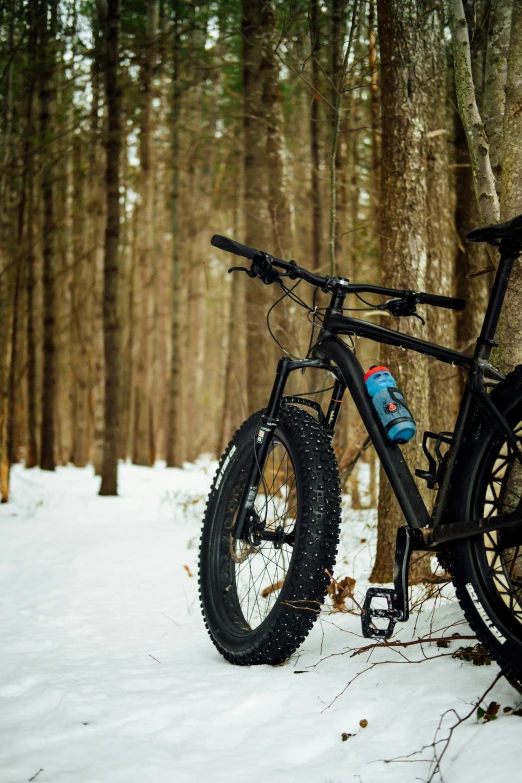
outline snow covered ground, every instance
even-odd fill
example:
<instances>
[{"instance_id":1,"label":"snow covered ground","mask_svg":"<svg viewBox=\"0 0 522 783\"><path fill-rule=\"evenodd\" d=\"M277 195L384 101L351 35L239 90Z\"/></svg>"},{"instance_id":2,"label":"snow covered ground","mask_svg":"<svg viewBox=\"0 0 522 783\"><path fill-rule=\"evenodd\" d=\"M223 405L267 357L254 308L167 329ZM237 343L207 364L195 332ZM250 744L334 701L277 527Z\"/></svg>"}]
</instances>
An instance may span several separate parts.
<instances>
[{"instance_id":1,"label":"snow covered ground","mask_svg":"<svg viewBox=\"0 0 522 783\"><path fill-rule=\"evenodd\" d=\"M358 616L326 611L297 655L282 667L233 668L220 657L209 640L201 618L197 596L197 550L202 510L216 464L206 459L180 470L122 465L119 498L100 498L92 469L60 468L53 474L15 467L12 477L12 502L0 508L0 783L194 783L282 783L372 783L427 780L433 751L403 761L385 762L432 743L442 714L451 708L463 716L496 677L497 665L476 667L447 654L472 641L453 641L447 649L433 644L420 646L351 655L362 643ZM502 678L486 698L501 704L497 721L478 722L475 716L456 729L441 766L446 783L486 780L520 780L522 718L502 712L504 707L518 708L521 698ZM336 576L357 578L356 597L364 596L375 535L372 511L352 512L347 504ZM405 641L433 631L435 635L470 634L455 603L427 601L420 615L398 630L398 637ZM438 737L444 737L456 716L448 713Z\"/></svg>"}]
</instances>

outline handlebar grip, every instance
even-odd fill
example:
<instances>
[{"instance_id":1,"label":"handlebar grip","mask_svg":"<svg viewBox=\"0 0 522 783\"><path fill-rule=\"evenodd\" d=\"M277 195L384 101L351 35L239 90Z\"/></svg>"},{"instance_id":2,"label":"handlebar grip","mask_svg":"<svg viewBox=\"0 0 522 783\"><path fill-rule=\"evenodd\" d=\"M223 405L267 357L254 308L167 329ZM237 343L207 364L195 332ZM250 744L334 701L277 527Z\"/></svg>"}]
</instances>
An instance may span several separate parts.
<instances>
[{"instance_id":1,"label":"handlebar grip","mask_svg":"<svg viewBox=\"0 0 522 783\"><path fill-rule=\"evenodd\" d=\"M214 234L211 239L211 245L227 252L252 260L255 255L259 252L257 249L241 244L225 236Z\"/></svg>"},{"instance_id":2,"label":"handlebar grip","mask_svg":"<svg viewBox=\"0 0 522 783\"><path fill-rule=\"evenodd\" d=\"M422 293L421 296L420 303L426 304L448 309L461 311L466 307L466 300L458 298L434 295L426 293Z\"/></svg>"}]
</instances>

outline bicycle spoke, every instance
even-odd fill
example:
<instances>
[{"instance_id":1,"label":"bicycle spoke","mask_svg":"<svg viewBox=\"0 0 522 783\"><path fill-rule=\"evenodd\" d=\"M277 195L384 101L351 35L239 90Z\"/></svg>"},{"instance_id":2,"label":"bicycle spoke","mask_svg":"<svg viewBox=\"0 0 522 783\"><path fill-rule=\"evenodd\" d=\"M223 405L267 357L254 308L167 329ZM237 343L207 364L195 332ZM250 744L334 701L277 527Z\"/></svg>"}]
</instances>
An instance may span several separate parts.
<instances>
[{"instance_id":1,"label":"bicycle spoke","mask_svg":"<svg viewBox=\"0 0 522 783\"><path fill-rule=\"evenodd\" d=\"M522 572L521 545L513 540L514 546L508 546L510 540L495 532L484 536L487 556L490 567L488 572L495 588L512 615L522 621ZM490 471L484 503L484 516L488 518L498 513L508 513L517 510L520 504L520 491L515 490L518 484L522 485L522 476L518 478L513 472L517 458L511 447L503 445ZM515 432L521 432L522 424L519 424Z\"/></svg>"}]
</instances>

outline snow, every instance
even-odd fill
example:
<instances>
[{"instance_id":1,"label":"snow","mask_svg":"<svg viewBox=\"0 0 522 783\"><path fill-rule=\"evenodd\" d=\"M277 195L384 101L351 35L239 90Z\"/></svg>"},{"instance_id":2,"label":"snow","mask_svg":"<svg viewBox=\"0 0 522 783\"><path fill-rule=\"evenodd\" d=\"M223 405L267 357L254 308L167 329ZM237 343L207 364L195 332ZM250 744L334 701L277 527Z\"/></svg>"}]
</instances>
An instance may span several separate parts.
<instances>
[{"instance_id":1,"label":"snow","mask_svg":"<svg viewBox=\"0 0 522 783\"><path fill-rule=\"evenodd\" d=\"M34 779L39 783L221 783L294 783L372 783L426 780L430 772L431 749L406 761L384 762L432 743L442 714L452 709L463 716L497 676L497 665L476 667L447 654L474 641L452 641L448 650L431 644L420 646L351 654L367 642L361 639L358 616L326 610L298 653L283 667L234 667L221 658L211 643L201 619L197 594L197 552L202 513L216 463L204 458L182 470L121 465L119 498L100 498L92 468L59 468L54 474L15 466L12 475L12 501L0 508L0 626L0 783L20 783ZM522 761L521 718L501 711L497 720L484 724L473 717L457 728L441 765L445 783L517 778ZM349 575L357 578L356 597L360 602L366 589L375 535L374 512L351 510L346 499L336 578ZM427 601L408 624L396 627L403 642L431 632L435 635L470 634L447 587L444 599ZM517 708L521 697L501 678L486 700ZM445 717L441 737L456 718L453 713Z\"/></svg>"}]
</instances>

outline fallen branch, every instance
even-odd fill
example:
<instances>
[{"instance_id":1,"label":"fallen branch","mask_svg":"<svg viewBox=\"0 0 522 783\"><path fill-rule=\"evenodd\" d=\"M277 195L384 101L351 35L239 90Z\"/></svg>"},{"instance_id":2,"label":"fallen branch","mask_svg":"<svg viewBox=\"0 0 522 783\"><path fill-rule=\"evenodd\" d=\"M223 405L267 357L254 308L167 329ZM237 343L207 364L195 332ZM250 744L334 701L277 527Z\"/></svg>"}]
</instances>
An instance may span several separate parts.
<instances>
[{"instance_id":1,"label":"fallen branch","mask_svg":"<svg viewBox=\"0 0 522 783\"><path fill-rule=\"evenodd\" d=\"M446 646L442 643L446 644L452 641L469 640L475 640L476 636L465 636L458 634L449 637L445 636L437 637L420 638L407 642L384 640L375 644L371 644L360 648L351 653L351 657L370 651L377 648L386 648L399 647L404 648L417 645L436 643L440 646Z\"/></svg>"}]
</instances>

